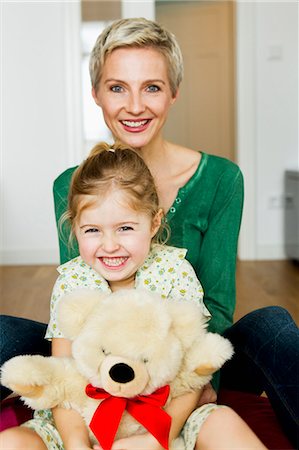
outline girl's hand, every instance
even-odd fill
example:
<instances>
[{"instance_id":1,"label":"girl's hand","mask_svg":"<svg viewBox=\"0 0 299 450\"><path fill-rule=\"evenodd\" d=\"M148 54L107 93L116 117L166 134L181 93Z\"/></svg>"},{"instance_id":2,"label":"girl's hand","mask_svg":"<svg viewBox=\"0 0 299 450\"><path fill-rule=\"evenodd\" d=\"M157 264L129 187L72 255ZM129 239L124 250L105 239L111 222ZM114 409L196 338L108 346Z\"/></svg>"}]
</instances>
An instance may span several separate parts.
<instances>
[{"instance_id":1,"label":"girl's hand","mask_svg":"<svg viewBox=\"0 0 299 450\"><path fill-rule=\"evenodd\" d=\"M210 382L208 384L204 386L202 393L199 399L197 407L199 407L205 404L210 403L216 403L217 399L217 395Z\"/></svg>"},{"instance_id":2,"label":"girl's hand","mask_svg":"<svg viewBox=\"0 0 299 450\"><path fill-rule=\"evenodd\" d=\"M164 450L159 443L154 437L154 436L149 433L143 433L145 434L130 436L130 437L117 440L114 442L111 450L139 450L143 449L148 450ZM93 450L103 450L99 445L95 445Z\"/></svg>"}]
</instances>

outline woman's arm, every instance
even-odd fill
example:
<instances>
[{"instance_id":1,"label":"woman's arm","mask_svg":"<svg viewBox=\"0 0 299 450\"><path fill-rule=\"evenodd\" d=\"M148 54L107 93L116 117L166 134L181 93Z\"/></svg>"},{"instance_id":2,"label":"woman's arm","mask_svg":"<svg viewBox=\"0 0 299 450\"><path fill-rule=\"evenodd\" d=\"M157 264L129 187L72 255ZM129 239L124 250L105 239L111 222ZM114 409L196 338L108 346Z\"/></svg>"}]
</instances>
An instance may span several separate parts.
<instances>
[{"instance_id":1,"label":"woman's arm","mask_svg":"<svg viewBox=\"0 0 299 450\"><path fill-rule=\"evenodd\" d=\"M55 179L53 186L53 192L55 211L56 222L59 240L60 262L62 264L74 258L79 255L78 247L76 242L74 243L74 247L70 247L68 241L70 233L70 230L66 223L61 229L59 222L62 215L66 212L68 204L68 196L69 188L71 180L73 173L77 167L73 167L66 170Z\"/></svg>"},{"instance_id":2,"label":"woman's arm","mask_svg":"<svg viewBox=\"0 0 299 450\"><path fill-rule=\"evenodd\" d=\"M91 450L92 448L89 438L87 426L82 418L76 410L69 410L62 408L53 408L53 415L57 429L62 439L66 450L72 450L76 449L85 450ZM52 356L71 356L71 343L69 340L62 338L54 338L52 341Z\"/></svg>"},{"instance_id":3,"label":"woman's arm","mask_svg":"<svg viewBox=\"0 0 299 450\"><path fill-rule=\"evenodd\" d=\"M209 330L221 334L232 324L236 298L235 279L238 238L241 220L243 203L243 178L241 172L237 171L233 174L229 171L223 174L219 181L212 206L211 206L207 228L203 235L199 255L197 269L197 273L204 289L204 301L212 315L209 325Z\"/></svg>"}]
</instances>

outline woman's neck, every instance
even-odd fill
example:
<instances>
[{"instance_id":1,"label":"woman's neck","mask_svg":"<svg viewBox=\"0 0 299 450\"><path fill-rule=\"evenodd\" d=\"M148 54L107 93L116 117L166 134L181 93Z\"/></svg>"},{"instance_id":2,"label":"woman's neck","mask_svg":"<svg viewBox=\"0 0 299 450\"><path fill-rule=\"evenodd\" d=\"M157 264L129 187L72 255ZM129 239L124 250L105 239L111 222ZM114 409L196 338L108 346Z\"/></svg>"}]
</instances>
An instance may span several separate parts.
<instances>
[{"instance_id":1,"label":"woman's neck","mask_svg":"<svg viewBox=\"0 0 299 450\"><path fill-rule=\"evenodd\" d=\"M169 150L170 144L162 138L159 138L152 142L148 145L140 149L140 153L143 159L155 178L155 173L159 173L165 166L169 165L169 158L170 160Z\"/></svg>"},{"instance_id":2,"label":"woman's neck","mask_svg":"<svg viewBox=\"0 0 299 450\"><path fill-rule=\"evenodd\" d=\"M197 169L202 154L195 151L172 143L160 138L153 143L140 149L140 153L152 174L154 178L160 200L160 204L164 211L166 213L172 205L177 195L179 189L185 185Z\"/></svg>"}]
</instances>

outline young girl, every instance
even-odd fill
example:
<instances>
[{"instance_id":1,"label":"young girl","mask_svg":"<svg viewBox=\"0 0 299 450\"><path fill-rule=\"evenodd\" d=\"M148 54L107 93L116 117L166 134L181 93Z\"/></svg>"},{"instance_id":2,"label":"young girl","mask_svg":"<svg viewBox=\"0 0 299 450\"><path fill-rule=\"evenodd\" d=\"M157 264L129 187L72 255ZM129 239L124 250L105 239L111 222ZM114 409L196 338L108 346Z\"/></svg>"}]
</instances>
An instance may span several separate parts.
<instances>
[{"instance_id":1,"label":"young girl","mask_svg":"<svg viewBox=\"0 0 299 450\"><path fill-rule=\"evenodd\" d=\"M88 157L74 173L69 196L69 207L61 222L69 221L71 228L71 237L76 236L81 254L58 268L59 275L53 291L51 302L51 317L46 336L52 340L52 354L56 356L71 355L71 343L63 337L56 324L56 307L63 295L79 287L112 291L142 287L158 293L168 301L174 298L196 302L208 320L210 314L203 302L203 291L192 267L185 258L186 250L158 244L157 241L167 234L153 178L143 160L134 150L116 144L112 148L103 143L96 146ZM172 418L170 441L181 432L188 450L196 448L205 449L229 448L266 449L245 423L231 409L211 403L195 409L201 392L193 392L174 399L166 409ZM38 411L35 417L21 427L7 430L2 434L2 448L69 450L91 448L86 427L78 412L57 408L52 411ZM122 450L136 449L140 450L161 449L160 445L150 433L115 441L112 450Z\"/></svg>"}]
</instances>

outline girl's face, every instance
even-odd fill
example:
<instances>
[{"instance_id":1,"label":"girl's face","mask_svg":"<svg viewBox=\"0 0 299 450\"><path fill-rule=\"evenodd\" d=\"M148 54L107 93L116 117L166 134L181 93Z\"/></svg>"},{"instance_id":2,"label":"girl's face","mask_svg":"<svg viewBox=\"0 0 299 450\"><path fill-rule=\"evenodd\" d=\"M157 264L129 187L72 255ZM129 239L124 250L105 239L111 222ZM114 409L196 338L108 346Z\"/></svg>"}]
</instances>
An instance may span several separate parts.
<instances>
[{"instance_id":1,"label":"girl's face","mask_svg":"<svg viewBox=\"0 0 299 450\"><path fill-rule=\"evenodd\" d=\"M167 64L164 56L156 50L151 48L121 48L113 51L107 58L104 65L101 79L97 92L93 91L93 96L97 104L102 108L105 121L115 138L127 145L136 148L141 148L147 145L161 135L162 128L167 118L170 106L176 101L171 92L167 71Z\"/></svg>"},{"instance_id":2,"label":"girl's face","mask_svg":"<svg viewBox=\"0 0 299 450\"><path fill-rule=\"evenodd\" d=\"M149 252L152 239L160 227L162 213L157 214L154 220L147 214L138 212L130 208L125 193L120 190L113 190L104 199L100 198L91 206L82 211L75 229L75 233L78 241L80 254L83 260L108 281L112 291L122 288L134 288L136 271L141 267Z\"/></svg>"}]
</instances>

